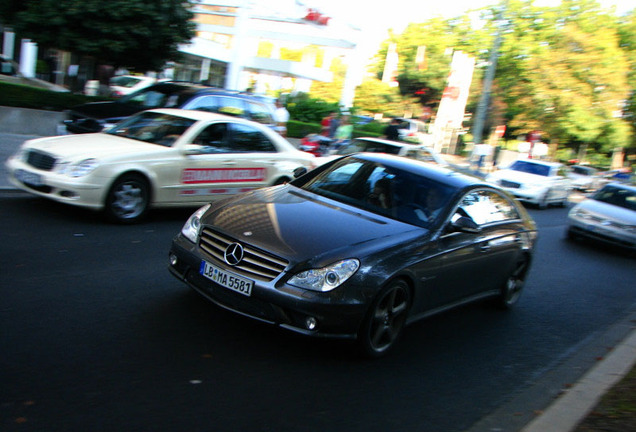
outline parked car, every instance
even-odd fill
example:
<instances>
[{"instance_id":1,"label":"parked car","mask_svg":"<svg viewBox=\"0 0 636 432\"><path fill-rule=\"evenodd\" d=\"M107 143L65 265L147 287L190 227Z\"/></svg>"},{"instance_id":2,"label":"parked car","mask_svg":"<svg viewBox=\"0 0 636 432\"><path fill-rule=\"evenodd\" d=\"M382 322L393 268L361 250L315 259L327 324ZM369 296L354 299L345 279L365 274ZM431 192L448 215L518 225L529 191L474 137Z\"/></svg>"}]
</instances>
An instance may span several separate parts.
<instances>
[{"instance_id":1,"label":"parked car","mask_svg":"<svg viewBox=\"0 0 636 432\"><path fill-rule=\"evenodd\" d=\"M537 205L543 210L553 203L563 206L567 205L570 191L572 187L571 182L566 176L567 172L563 164L532 159L522 159L514 161L509 167L491 173L486 177L487 181L497 184L522 201Z\"/></svg>"},{"instance_id":2,"label":"parked car","mask_svg":"<svg viewBox=\"0 0 636 432\"><path fill-rule=\"evenodd\" d=\"M606 185L589 198L581 202L571 209L568 215L568 221L567 234L569 238L585 237L633 250L636 250L636 186L619 183L611 183Z\"/></svg>"},{"instance_id":3,"label":"parked car","mask_svg":"<svg viewBox=\"0 0 636 432\"><path fill-rule=\"evenodd\" d=\"M98 132L115 124L123 119L143 110L161 108L176 108L205 111L237 116L258 122L273 127L275 123L273 119L274 107L262 100L250 95L225 90L201 85L176 82L163 82L142 89L113 101L93 102L74 107L69 112L69 118L64 123L68 132L73 133L85 133Z\"/></svg>"},{"instance_id":4,"label":"parked car","mask_svg":"<svg viewBox=\"0 0 636 432\"><path fill-rule=\"evenodd\" d=\"M120 97L134 92L150 86L157 82L157 78L139 75L121 75L110 78L109 87L112 97Z\"/></svg>"},{"instance_id":5,"label":"parked car","mask_svg":"<svg viewBox=\"0 0 636 432\"><path fill-rule=\"evenodd\" d=\"M593 167L578 165L569 166L567 173L567 177L571 180L573 189L579 190L585 192L598 189L601 181L597 170Z\"/></svg>"},{"instance_id":6,"label":"parked car","mask_svg":"<svg viewBox=\"0 0 636 432\"><path fill-rule=\"evenodd\" d=\"M445 168L398 156L374 153L359 153L334 160L284 185L258 190L204 206L193 214L173 240L169 255L171 273L217 305L239 313L304 335L356 339L364 354L380 357L393 347L406 324L477 299L494 298L504 308L512 307L518 300L531 263L537 230L525 209L508 194L495 186Z\"/></svg>"},{"instance_id":7,"label":"parked car","mask_svg":"<svg viewBox=\"0 0 636 432\"><path fill-rule=\"evenodd\" d=\"M403 141L415 143L428 144L427 140L428 140L430 136L427 131L427 124L421 121L413 119L399 118L400 122L398 126L399 139Z\"/></svg>"},{"instance_id":8,"label":"parked car","mask_svg":"<svg viewBox=\"0 0 636 432\"><path fill-rule=\"evenodd\" d=\"M239 118L198 111L167 109L140 112L102 133L74 135L43 138L26 141L6 163L10 182L19 188L36 195L72 205L103 211L112 219L124 223L138 222L151 207L198 206L213 200L256 188L282 183L292 179L294 170L303 167L309 169L314 166L314 157L296 149L286 140L266 126Z\"/></svg>"}]
</instances>

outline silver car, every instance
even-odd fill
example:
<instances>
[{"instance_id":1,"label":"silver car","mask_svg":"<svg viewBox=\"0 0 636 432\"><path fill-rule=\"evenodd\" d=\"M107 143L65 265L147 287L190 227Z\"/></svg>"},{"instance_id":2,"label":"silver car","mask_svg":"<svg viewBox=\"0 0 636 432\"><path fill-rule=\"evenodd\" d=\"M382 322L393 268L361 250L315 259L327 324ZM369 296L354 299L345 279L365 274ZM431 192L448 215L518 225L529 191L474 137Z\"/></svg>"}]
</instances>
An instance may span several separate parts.
<instances>
[{"instance_id":1,"label":"silver car","mask_svg":"<svg viewBox=\"0 0 636 432\"><path fill-rule=\"evenodd\" d=\"M591 197L578 204L569 211L567 234L569 238L586 237L627 248L636 251L636 187L619 183L610 183L598 191Z\"/></svg>"}]
</instances>

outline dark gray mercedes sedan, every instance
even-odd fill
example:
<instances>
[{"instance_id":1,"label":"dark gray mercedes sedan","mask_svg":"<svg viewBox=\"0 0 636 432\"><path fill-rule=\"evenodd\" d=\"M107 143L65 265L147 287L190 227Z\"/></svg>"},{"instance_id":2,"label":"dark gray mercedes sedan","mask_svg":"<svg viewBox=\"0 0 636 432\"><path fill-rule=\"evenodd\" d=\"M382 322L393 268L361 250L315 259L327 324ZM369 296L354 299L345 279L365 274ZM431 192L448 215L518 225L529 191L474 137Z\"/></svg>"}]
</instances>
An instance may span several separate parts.
<instances>
[{"instance_id":1,"label":"dark gray mercedes sedan","mask_svg":"<svg viewBox=\"0 0 636 432\"><path fill-rule=\"evenodd\" d=\"M492 185L443 167L401 157L383 154L359 153L337 159L304 174L287 184L252 191L206 205L195 212L174 239L169 255L171 273L217 305L247 316L307 335L355 339L364 353L373 357L383 355L394 346L405 326L414 321L469 302L491 297L504 308L512 307L518 300L531 263L537 233L536 226L523 207L504 191Z\"/></svg>"}]
</instances>

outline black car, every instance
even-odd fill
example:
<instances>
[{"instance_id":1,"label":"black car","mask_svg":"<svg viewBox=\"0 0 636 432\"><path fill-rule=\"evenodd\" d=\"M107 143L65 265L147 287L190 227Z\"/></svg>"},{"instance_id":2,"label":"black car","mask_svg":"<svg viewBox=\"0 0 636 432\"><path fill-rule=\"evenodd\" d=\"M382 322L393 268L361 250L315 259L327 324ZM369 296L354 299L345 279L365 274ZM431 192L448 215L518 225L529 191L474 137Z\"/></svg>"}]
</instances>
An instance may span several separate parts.
<instances>
[{"instance_id":1,"label":"black car","mask_svg":"<svg viewBox=\"0 0 636 432\"><path fill-rule=\"evenodd\" d=\"M359 153L334 160L307 173L284 185L254 191L203 207L192 215L174 239L169 255L171 273L216 304L244 315L307 335L356 339L366 355L381 356L393 346L406 324L465 303L491 297L505 309L517 303L530 266L537 233L535 224L520 204L504 191L492 185L449 169L401 157L383 154Z\"/></svg>"},{"instance_id":2,"label":"black car","mask_svg":"<svg viewBox=\"0 0 636 432\"><path fill-rule=\"evenodd\" d=\"M237 116L268 125L274 126L273 114L275 107L263 99L251 95L195 84L179 82L163 82L142 89L114 101L92 102L74 107L69 112L69 119L65 121L66 130L71 133L91 133L98 132L113 125L123 119L143 110L159 108L176 108L206 111Z\"/></svg>"}]
</instances>

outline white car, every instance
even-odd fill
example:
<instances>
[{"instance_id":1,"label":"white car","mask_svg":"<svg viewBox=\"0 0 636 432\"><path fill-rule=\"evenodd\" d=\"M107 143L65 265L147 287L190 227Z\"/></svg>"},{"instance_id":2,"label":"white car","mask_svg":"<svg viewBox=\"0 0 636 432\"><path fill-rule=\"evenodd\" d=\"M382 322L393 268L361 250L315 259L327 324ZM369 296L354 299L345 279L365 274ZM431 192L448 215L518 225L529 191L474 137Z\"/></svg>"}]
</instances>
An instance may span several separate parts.
<instances>
[{"instance_id":1,"label":"white car","mask_svg":"<svg viewBox=\"0 0 636 432\"><path fill-rule=\"evenodd\" d=\"M121 76L116 76L110 79L109 86L112 96L117 97L126 95L154 84L158 82L156 78L139 75L119 75Z\"/></svg>"},{"instance_id":2,"label":"white car","mask_svg":"<svg viewBox=\"0 0 636 432\"><path fill-rule=\"evenodd\" d=\"M316 166L314 156L298 150L286 140L266 126L239 118L192 110L162 109L141 112L121 122L102 133L71 135L27 140L6 163L10 182L19 188L36 195L69 204L97 210L104 210L111 219L125 224L139 221L150 207L200 206L215 199L261 187L280 184L292 179L297 168L310 169Z\"/></svg>"},{"instance_id":3,"label":"white car","mask_svg":"<svg viewBox=\"0 0 636 432\"><path fill-rule=\"evenodd\" d=\"M636 187L619 183L611 183L598 190L594 195L578 204L569 211L567 234L569 238L584 237L600 241L628 249L636 250Z\"/></svg>"},{"instance_id":4,"label":"white car","mask_svg":"<svg viewBox=\"0 0 636 432\"><path fill-rule=\"evenodd\" d=\"M519 159L505 169L498 170L488 175L485 179L500 186L521 201L527 202L538 206L543 209L552 204L567 205L570 192L572 187L571 182L566 175L566 169L563 164L531 159Z\"/></svg>"},{"instance_id":5,"label":"white car","mask_svg":"<svg viewBox=\"0 0 636 432\"><path fill-rule=\"evenodd\" d=\"M598 189L600 185L601 180L597 170L588 166L574 165L569 168L567 175L571 180L573 188L584 192Z\"/></svg>"}]
</instances>

